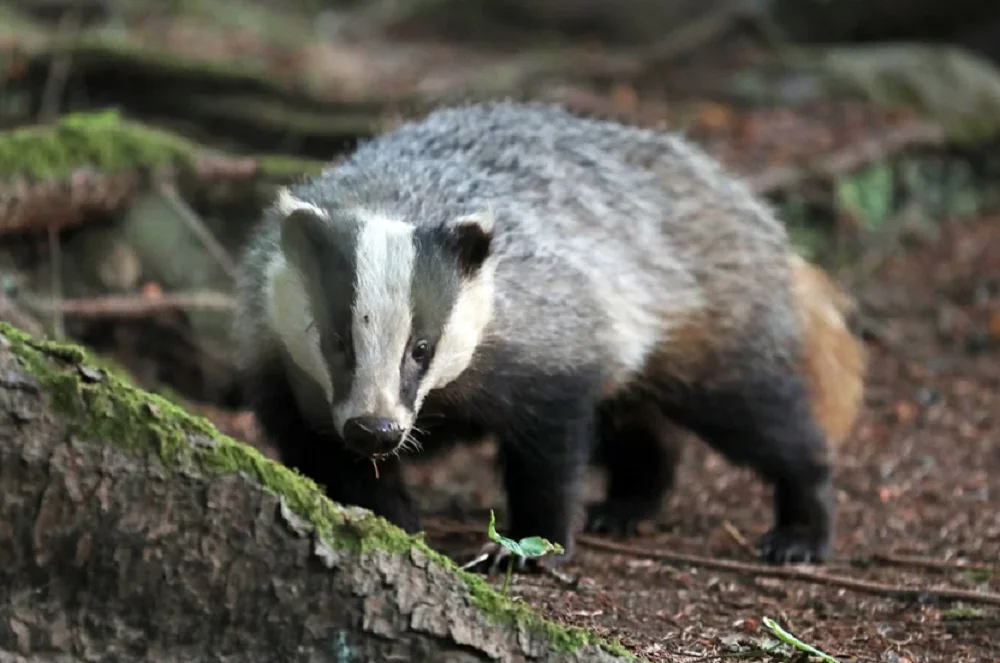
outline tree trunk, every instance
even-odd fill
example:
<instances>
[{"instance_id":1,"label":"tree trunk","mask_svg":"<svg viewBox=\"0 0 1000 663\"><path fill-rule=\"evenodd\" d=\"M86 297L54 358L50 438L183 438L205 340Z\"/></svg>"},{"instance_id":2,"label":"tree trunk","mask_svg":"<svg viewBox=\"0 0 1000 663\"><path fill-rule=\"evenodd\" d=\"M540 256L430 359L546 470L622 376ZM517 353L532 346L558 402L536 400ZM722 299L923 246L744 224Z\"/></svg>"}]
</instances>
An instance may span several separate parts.
<instances>
[{"instance_id":1,"label":"tree trunk","mask_svg":"<svg viewBox=\"0 0 1000 663\"><path fill-rule=\"evenodd\" d=\"M241 444L219 435L207 424L97 368L80 349L39 341L0 323L0 600L0 661L327 661L334 663L377 661L589 661L634 661L618 646L601 641L591 632L554 625L518 603L501 598L481 580L457 571L452 562L365 511L340 507L323 498L314 485Z\"/></svg>"}]
</instances>

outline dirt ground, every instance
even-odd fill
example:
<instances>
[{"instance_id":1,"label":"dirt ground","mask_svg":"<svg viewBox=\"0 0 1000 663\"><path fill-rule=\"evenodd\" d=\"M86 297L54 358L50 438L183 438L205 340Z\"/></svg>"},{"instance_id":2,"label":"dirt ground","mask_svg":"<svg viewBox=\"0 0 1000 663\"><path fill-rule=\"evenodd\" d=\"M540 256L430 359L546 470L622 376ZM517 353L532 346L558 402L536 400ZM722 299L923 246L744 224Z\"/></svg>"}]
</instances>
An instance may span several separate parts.
<instances>
[{"instance_id":1,"label":"dirt ground","mask_svg":"<svg viewBox=\"0 0 1000 663\"><path fill-rule=\"evenodd\" d=\"M842 446L837 479L839 511L836 559L817 572L924 591L919 600L865 593L839 587L653 560L642 556L642 550L667 551L754 564L753 542L770 525L770 492L746 470L735 469L694 438L687 446L678 485L656 522L627 544L636 554L608 553L583 542L576 562L561 569L576 585L546 575L517 577L511 592L561 621L596 627L653 661L717 660L737 656L744 660L785 660L770 652L762 617L772 617L796 636L842 661L898 663L1000 661L1000 605L936 600L932 593L942 587L1000 593L1000 230L1000 217L944 224L941 238L892 254L855 289L874 337L869 340L870 373L865 409L853 436ZM409 467L409 478L425 509L429 540L436 546L462 560L484 541L489 508L496 508L502 533L503 496L491 468L491 446L463 447L439 460ZM246 415L224 426L237 433L247 424Z\"/></svg>"}]
</instances>

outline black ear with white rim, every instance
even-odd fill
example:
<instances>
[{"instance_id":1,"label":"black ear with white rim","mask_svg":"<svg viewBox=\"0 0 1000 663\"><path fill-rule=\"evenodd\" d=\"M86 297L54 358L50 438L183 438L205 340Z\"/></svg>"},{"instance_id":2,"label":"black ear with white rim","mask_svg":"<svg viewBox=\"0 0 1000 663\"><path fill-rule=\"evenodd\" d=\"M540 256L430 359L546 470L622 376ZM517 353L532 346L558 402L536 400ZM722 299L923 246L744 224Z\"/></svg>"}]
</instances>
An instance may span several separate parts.
<instances>
[{"instance_id":1,"label":"black ear with white rim","mask_svg":"<svg viewBox=\"0 0 1000 663\"><path fill-rule=\"evenodd\" d=\"M318 268L319 252L326 231L326 214L321 208L296 198L284 187L279 193L276 208L281 217L280 242L282 251L287 260L309 276L314 276Z\"/></svg>"},{"instance_id":2,"label":"black ear with white rim","mask_svg":"<svg viewBox=\"0 0 1000 663\"><path fill-rule=\"evenodd\" d=\"M462 273L467 276L472 275L480 269L490 253L494 229L493 221L491 216L461 218L445 226L445 233L448 247L457 257Z\"/></svg>"}]
</instances>

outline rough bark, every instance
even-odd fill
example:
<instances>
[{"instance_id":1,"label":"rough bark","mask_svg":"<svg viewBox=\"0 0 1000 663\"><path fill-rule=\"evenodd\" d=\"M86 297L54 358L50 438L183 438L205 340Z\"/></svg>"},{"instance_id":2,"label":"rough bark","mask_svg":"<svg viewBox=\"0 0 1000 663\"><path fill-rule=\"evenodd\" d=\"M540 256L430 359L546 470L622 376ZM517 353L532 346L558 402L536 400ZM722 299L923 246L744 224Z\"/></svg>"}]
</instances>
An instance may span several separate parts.
<instances>
[{"instance_id":1,"label":"rough bark","mask_svg":"<svg viewBox=\"0 0 1000 663\"><path fill-rule=\"evenodd\" d=\"M89 365L80 350L38 342L6 325L0 328L0 661L329 661L333 663L372 661L624 661L629 655L586 631L562 628L503 598L425 546L366 512L341 508L319 496L315 486L212 430L205 424Z\"/></svg>"}]
</instances>

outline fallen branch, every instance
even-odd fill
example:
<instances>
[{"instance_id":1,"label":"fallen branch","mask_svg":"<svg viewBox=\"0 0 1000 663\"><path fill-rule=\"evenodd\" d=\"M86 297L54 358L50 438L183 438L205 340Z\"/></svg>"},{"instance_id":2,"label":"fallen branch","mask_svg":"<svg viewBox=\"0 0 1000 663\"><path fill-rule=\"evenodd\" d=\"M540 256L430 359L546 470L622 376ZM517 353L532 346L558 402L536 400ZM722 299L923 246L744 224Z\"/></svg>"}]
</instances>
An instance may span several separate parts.
<instances>
[{"instance_id":1,"label":"fallen branch","mask_svg":"<svg viewBox=\"0 0 1000 663\"><path fill-rule=\"evenodd\" d=\"M194 419L167 401L145 393L90 364L80 348L37 341L7 325L0 325L0 491L0 540L5 551L0 580L0 660L132 660L173 662L234 660L339 663L346 661L518 661L541 663L611 663L642 660L587 630L553 624L522 604L502 597L481 579L458 571L451 561L367 511L342 507L325 499L314 484L214 430L204 419Z\"/></svg>"},{"instance_id":2,"label":"fallen branch","mask_svg":"<svg viewBox=\"0 0 1000 663\"><path fill-rule=\"evenodd\" d=\"M946 141L947 135L941 127L934 123L916 120L910 120L897 127L887 128L878 136L854 143L840 150L819 156L807 162L792 165L774 166L763 169L759 174L748 174L747 178L756 192L766 194L783 189L791 189L805 180L814 178L833 179L869 164L878 162L903 148L923 146L940 146Z\"/></svg>"},{"instance_id":3,"label":"fallen branch","mask_svg":"<svg viewBox=\"0 0 1000 663\"><path fill-rule=\"evenodd\" d=\"M921 600L958 601L994 605L1000 605L1000 593L986 592L948 588L905 587L832 575L821 572L789 566L783 567L716 559L695 555L648 550L635 546L612 542L588 535L580 535L577 540L582 544L597 550L657 560L675 564L683 564L721 571L726 571L754 577L769 577L835 587L872 595L901 599Z\"/></svg>"},{"instance_id":4,"label":"fallen branch","mask_svg":"<svg viewBox=\"0 0 1000 663\"><path fill-rule=\"evenodd\" d=\"M202 219L198 215L177 192L175 187L166 182L161 182L157 188L157 192L163 199L177 214L200 241L203 246L233 282L238 279L238 269L236 262L226 249L218 240Z\"/></svg>"},{"instance_id":5,"label":"fallen branch","mask_svg":"<svg viewBox=\"0 0 1000 663\"><path fill-rule=\"evenodd\" d=\"M30 310L49 314L58 313L68 317L87 318L115 317L120 318L139 318L166 312L181 311L192 311L226 313L232 313L236 308L235 300L225 293L209 292L198 292L194 293L166 293L154 297L144 296L110 295L91 298L65 299L53 302L34 298L25 298L20 302Z\"/></svg>"},{"instance_id":6,"label":"fallen branch","mask_svg":"<svg viewBox=\"0 0 1000 663\"><path fill-rule=\"evenodd\" d=\"M958 561L948 561L916 556L900 555L885 553L874 554L869 560L858 560L859 565L871 562L885 565L909 567L946 572L968 572L1000 575L1000 564L981 564Z\"/></svg>"}]
</instances>

